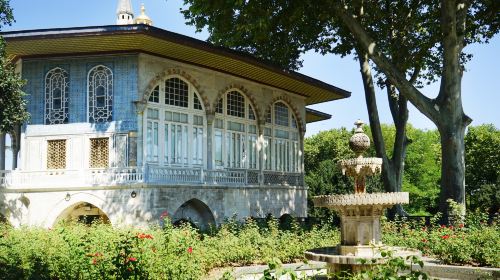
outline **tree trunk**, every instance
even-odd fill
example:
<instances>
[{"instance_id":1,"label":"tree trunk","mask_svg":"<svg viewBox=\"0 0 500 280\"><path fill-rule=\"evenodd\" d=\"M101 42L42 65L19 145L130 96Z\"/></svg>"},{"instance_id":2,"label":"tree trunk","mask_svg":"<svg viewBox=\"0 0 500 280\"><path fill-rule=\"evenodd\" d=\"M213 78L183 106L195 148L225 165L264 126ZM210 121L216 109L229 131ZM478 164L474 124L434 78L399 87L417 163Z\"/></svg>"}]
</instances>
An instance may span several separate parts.
<instances>
[{"instance_id":1,"label":"tree trunk","mask_svg":"<svg viewBox=\"0 0 500 280\"><path fill-rule=\"evenodd\" d=\"M364 87L366 103L373 140L377 156L382 158L383 163L382 174L382 179L384 186L386 192L401 192L404 163L404 159L406 154L406 124L408 117L408 112L406 106L407 102L406 98L402 99L393 116L396 128L396 133L393 157L389 159L387 155L381 127L379 117L375 94L373 79L367 53L360 50L358 50L359 63ZM393 219L396 215L406 216L407 214L401 205L396 205L388 211L389 218Z\"/></svg>"},{"instance_id":2,"label":"tree trunk","mask_svg":"<svg viewBox=\"0 0 500 280\"><path fill-rule=\"evenodd\" d=\"M442 172L441 183L441 188L439 206L440 213L443 213L443 223L449 223L450 219L459 218L451 215L458 215L463 216L465 213L465 173L464 150L464 141L465 129L467 124L461 123L454 125L453 123L444 121L442 126L439 127L440 137L441 135L442 161L441 168ZM464 206L460 213L453 213L449 206L448 199L450 199Z\"/></svg>"}]
</instances>

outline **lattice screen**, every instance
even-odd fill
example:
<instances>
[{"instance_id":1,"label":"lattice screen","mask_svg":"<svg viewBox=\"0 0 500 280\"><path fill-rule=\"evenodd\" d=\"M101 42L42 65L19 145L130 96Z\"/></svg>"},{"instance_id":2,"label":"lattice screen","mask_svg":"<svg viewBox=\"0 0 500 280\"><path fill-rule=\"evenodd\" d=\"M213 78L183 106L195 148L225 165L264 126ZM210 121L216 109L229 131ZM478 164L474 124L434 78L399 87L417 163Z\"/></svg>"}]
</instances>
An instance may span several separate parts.
<instances>
[{"instance_id":1,"label":"lattice screen","mask_svg":"<svg viewBox=\"0 0 500 280\"><path fill-rule=\"evenodd\" d=\"M66 140L48 140L47 151L47 169L65 169L66 167Z\"/></svg>"},{"instance_id":2,"label":"lattice screen","mask_svg":"<svg viewBox=\"0 0 500 280\"><path fill-rule=\"evenodd\" d=\"M109 165L109 138L92 138L90 143L90 168L107 168Z\"/></svg>"}]
</instances>

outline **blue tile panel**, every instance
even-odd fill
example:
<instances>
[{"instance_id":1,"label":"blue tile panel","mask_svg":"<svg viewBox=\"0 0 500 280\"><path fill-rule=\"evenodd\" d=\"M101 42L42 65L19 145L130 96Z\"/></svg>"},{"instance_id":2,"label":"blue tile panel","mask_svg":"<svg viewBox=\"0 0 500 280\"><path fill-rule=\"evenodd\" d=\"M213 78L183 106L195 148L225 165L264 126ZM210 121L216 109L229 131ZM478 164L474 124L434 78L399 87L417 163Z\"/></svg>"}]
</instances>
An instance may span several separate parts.
<instances>
[{"instance_id":1,"label":"blue tile panel","mask_svg":"<svg viewBox=\"0 0 500 280\"><path fill-rule=\"evenodd\" d=\"M69 98L69 123L87 123L87 78L88 72L94 67L98 65L104 65L110 68L113 73L113 121L118 122L117 128L122 131L137 130L137 120L133 101L137 100L138 96L138 59L137 55L130 55L110 56L102 56L62 58L27 59L23 61L22 72L22 77L28 81L24 89L27 94L28 106L28 110L31 115L30 124L44 124L45 80L45 76L47 72L56 67L60 67L66 70L69 74L70 85Z\"/></svg>"}]
</instances>

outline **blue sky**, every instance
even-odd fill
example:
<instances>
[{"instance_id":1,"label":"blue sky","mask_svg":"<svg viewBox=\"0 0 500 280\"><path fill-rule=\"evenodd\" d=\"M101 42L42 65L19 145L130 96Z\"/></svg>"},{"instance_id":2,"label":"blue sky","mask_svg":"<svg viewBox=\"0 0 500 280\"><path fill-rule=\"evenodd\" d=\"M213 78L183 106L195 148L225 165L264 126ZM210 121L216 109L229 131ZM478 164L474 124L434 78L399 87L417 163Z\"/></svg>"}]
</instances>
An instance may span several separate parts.
<instances>
[{"instance_id":1,"label":"blue sky","mask_svg":"<svg viewBox=\"0 0 500 280\"><path fill-rule=\"evenodd\" d=\"M333 115L332 119L307 125L307 136L332 128L346 127L351 128L356 119L368 120L358 65L351 57L342 58L331 55L323 56L310 51L303 56L304 66L299 72L352 92L352 97L343 100L314 105L310 107ZM115 15L117 0L11 0L11 5L14 9L15 23L11 26L4 27L2 31L47 28L104 25L115 24ZM466 50L474 55L473 60L466 66L468 71L464 74L462 86L464 111L473 119L472 126L490 122L500 129L500 95L499 91L500 79L500 39L498 35L487 45L477 45L469 46ZM178 10L182 7L183 0L132 0L135 14L138 15L140 4L144 2L148 14L154 22L154 26L203 40L207 38L207 32L195 33L193 27L185 25L185 20ZM434 129L434 125L415 109L411 106L410 113L410 123L419 128ZM385 93L380 91L378 95L380 117L383 123L391 123L391 118L387 105ZM439 84L433 84L421 90L431 98L436 95L439 88Z\"/></svg>"}]
</instances>

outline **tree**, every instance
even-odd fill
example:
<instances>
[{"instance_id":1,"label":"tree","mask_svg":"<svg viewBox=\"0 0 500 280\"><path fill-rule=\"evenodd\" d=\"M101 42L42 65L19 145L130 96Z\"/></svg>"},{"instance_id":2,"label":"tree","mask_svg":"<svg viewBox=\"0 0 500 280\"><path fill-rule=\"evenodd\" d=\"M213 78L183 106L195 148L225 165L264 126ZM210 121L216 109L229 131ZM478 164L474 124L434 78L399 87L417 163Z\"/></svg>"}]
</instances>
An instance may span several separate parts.
<instances>
[{"instance_id":1,"label":"tree","mask_svg":"<svg viewBox=\"0 0 500 280\"><path fill-rule=\"evenodd\" d=\"M498 32L498 20L496 16L498 1L491 0L477 1L470 3L464 0L450 1L424 0L402 1L288 1L280 0L218 1L184 0L191 5L184 13L185 17L200 30L207 25L213 43L249 52L294 70L301 66L300 54L311 49L326 53L333 53L345 55L355 51L360 64L377 154L383 158L387 170L391 170L391 164L385 154L375 102L370 61L374 62L379 85L387 86L392 114L398 131L395 141L399 153L393 153L392 177L386 180L389 188L397 188L401 181L401 163L405 153L406 137L404 133L407 119L406 99L437 125L441 138L442 152L440 209L447 210L447 198L464 203L464 177L463 144L464 130L471 120L464 114L461 103L460 83L464 63L471 57L461 52L466 43L485 42ZM422 94L418 88L424 82L432 81L441 75L441 89L437 97L432 99ZM398 96L393 86L397 88Z\"/></svg>"},{"instance_id":2,"label":"tree","mask_svg":"<svg viewBox=\"0 0 500 280\"><path fill-rule=\"evenodd\" d=\"M0 115L0 141L4 144L0 146L1 150L0 159L0 165L4 168L5 140L5 134L10 132L13 145L14 165L16 165L17 155L19 148L19 129L21 124L30 117L26 110L26 104L25 95L22 89L25 83L15 71L14 65L12 65L10 60L6 57L5 44L4 40L0 36L0 102L1 106ZM7 24L11 24L14 20L11 7L8 0L0 0L0 26Z\"/></svg>"},{"instance_id":3,"label":"tree","mask_svg":"<svg viewBox=\"0 0 500 280\"><path fill-rule=\"evenodd\" d=\"M469 196L469 207L473 209L479 209L483 211L488 211L493 214L499 211L500 203L500 130L496 129L491 123L474 127L469 127L468 131L465 137L465 144L466 182L466 191Z\"/></svg>"}]
</instances>

